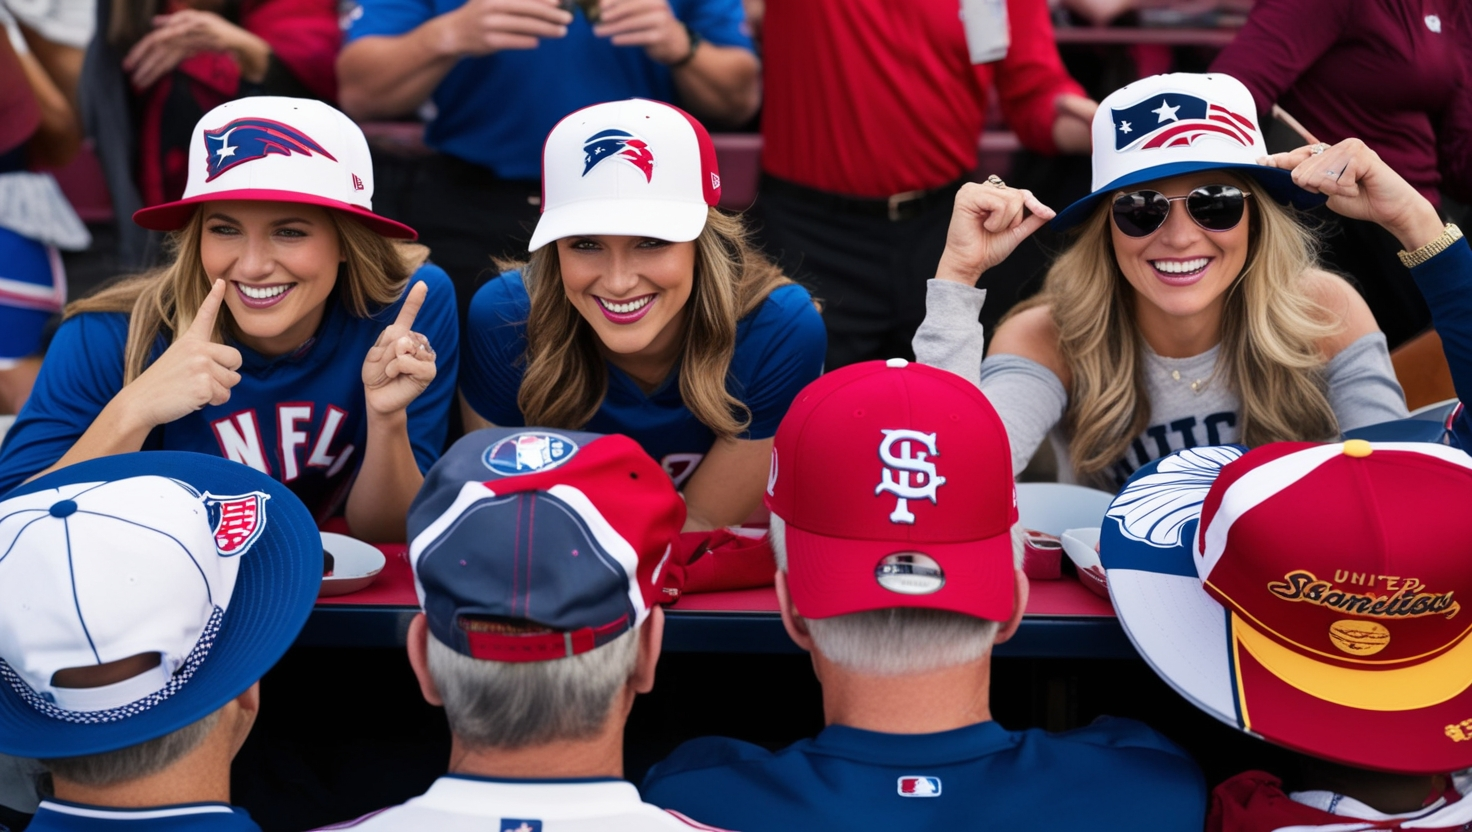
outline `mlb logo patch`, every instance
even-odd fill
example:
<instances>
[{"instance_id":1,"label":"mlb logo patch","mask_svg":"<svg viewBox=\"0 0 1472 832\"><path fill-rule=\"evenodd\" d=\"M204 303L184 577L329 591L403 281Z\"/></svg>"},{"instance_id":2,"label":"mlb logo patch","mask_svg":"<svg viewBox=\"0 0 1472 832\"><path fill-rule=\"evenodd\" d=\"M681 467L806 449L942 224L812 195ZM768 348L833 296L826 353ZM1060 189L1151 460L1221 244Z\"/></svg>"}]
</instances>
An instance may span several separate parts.
<instances>
[{"instance_id":1,"label":"mlb logo patch","mask_svg":"<svg viewBox=\"0 0 1472 832\"><path fill-rule=\"evenodd\" d=\"M542 821L533 819L506 819L502 818L500 825L500 832L542 832Z\"/></svg>"},{"instance_id":2,"label":"mlb logo patch","mask_svg":"<svg viewBox=\"0 0 1472 832\"><path fill-rule=\"evenodd\" d=\"M924 776L900 776L898 780L897 792L901 797L935 797L940 796L942 789L941 781L938 777Z\"/></svg>"},{"instance_id":3,"label":"mlb logo patch","mask_svg":"<svg viewBox=\"0 0 1472 832\"><path fill-rule=\"evenodd\" d=\"M559 434L539 432L520 432L500 440L485 452L483 459L484 464L493 471L504 476L512 476L553 469L568 461L578 451L578 445L572 440Z\"/></svg>"},{"instance_id":4,"label":"mlb logo patch","mask_svg":"<svg viewBox=\"0 0 1472 832\"><path fill-rule=\"evenodd\" d=\"M265 502L270 496L262 492L252 492L244 495L218 497L207 493L202 498L209 513L214 540L219 554L223 556L237 556L243 554L258 539L266 525Z\"/></svg>"}]
</instances>

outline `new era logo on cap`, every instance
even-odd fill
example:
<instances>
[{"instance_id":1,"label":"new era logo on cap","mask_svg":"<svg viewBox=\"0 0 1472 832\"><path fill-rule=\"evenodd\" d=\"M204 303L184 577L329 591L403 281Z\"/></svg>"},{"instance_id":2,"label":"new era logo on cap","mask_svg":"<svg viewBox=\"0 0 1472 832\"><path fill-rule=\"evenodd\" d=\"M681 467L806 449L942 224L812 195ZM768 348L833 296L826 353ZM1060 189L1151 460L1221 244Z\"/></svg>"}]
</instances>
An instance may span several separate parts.
<instances>
[{"instance_id":1,"label":"new era logo on cap","mask_svg":"<svg viewBox=\"0 0 1472 832\"><path fill-rule=\"evenodd\" d=\"M986 399L972 384L950 373L899 359L855 365L824 375L800 392L777 432L765 503L784 523L789 583L795 605L806 618L820 618L882 608L910 606L948 610L994 620L1006 620L1012 612L1015 582L1011 532L1016 516L1010 449L1002 423Z\"/></svg>"}]
</instances>

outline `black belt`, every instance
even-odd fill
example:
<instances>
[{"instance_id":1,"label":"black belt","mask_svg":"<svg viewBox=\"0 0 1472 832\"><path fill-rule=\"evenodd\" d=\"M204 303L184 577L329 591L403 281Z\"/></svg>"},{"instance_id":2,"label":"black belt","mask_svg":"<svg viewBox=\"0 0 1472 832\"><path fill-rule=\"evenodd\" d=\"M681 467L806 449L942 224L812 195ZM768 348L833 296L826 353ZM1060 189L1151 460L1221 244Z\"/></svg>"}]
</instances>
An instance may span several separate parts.
<instances>
[{"instance_id":1,"label":"black belt","mask_svg":"<svg viewBox=\"0 0 1472 832\"><path fill-rule=\"evenodd\" d=\"M866 216L884 217L894 222L914 219L936 205L952 205L956 193L967 180L963 178L933 189L915 190L878 198L854 197L811 188L763 173L760 180L759 192L786 195L833 211Z\"/></svg>"}]
</instances>

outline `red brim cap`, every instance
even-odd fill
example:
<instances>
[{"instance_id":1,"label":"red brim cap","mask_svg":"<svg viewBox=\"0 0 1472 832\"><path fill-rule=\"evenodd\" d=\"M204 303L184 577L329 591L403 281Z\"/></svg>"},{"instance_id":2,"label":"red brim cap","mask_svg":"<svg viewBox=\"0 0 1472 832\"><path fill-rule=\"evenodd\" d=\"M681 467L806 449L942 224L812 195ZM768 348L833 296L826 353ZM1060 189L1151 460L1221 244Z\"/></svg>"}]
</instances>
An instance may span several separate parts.
<instances>
[{"instance_id":1,"label":"red brim cap","mask_svg":"<svg viewBox=\"0 0 1472 832\"><path fill-rule=\"evenodd\" d=\"M0 113L4 114L0 121L0 153L8 153L28 140L34 133L41 121L40 110L19 59L8 39L0 36Z\"/></svg>"},{"instance_id":2,"label":"red brim cap","mask_svg":"<svg viewBox=\"0 0 1472 832\"><path fill-rule=\"evenodd\" d=\"M256 189L215 192L141 209L134 213L133 219L136 224L144 228L157 231L175 231L187 224L200 203L235 200L283 202L312 205L338 210L348 214L370 230L389 238L411 240L417 239L417 232L409 226L378 215L359 206L333 199L292 191Z\"/></svg>"},{"instance_id":3,"label":"red brim cap","mask_svg":"<svg viewBox=\"0 0 1472 832\"><path fill-rule=\"evenodd\" d=\"M894 541L875 541L826 537L788 525L784 528L789 567L788 582L794 606L803 617L813 619L898 607L897 600L903 596L903 607L944 610L993 621L1008 621L1015 607L1015 576L1011 532L978 541L917 544L908 548Z\"/></svg>"}]
</instances>

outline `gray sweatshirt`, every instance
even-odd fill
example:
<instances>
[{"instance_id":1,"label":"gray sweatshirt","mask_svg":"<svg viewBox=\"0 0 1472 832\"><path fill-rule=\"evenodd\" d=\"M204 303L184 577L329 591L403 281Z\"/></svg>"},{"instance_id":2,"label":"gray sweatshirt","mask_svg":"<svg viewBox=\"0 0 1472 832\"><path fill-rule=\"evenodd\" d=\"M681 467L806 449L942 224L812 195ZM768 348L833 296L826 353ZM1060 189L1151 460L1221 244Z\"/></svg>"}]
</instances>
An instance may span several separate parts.
<instances>
[{"instance_id":1,"label":"gray sweatshirt","mask_svg":"<svg viewBox=\"0 0 1472 832\"><path fill-rule=\"evenodd\" d=\"M1004 354L984 358L984 331L978 319L987 292L948 281L930 280L927 292L927 313L912 342L917 361L959 374L977 384L999 413L1009 437L1015 474L1023 469L1046 437L1054 443L1062 482L1075 481L1067 441L1058 428L1067 404L1067 394L1059 378L1043 365L1018 355ZM1105 481L1089 484L1117 489L1139 466L1176 450L1195 446L1238 442L1239 399L1216 372L1218 347L1188 358L1165 358L1146 347L1146 390L1151 407L1150 426L1132 442L1124 457L1106 470ZM1375 332L1357 339L1329 361L1325 369L1329 401L1343 431L1407 416L1404 396L1394 374L1383 333Z\"/></svg>"}]
</instances>

